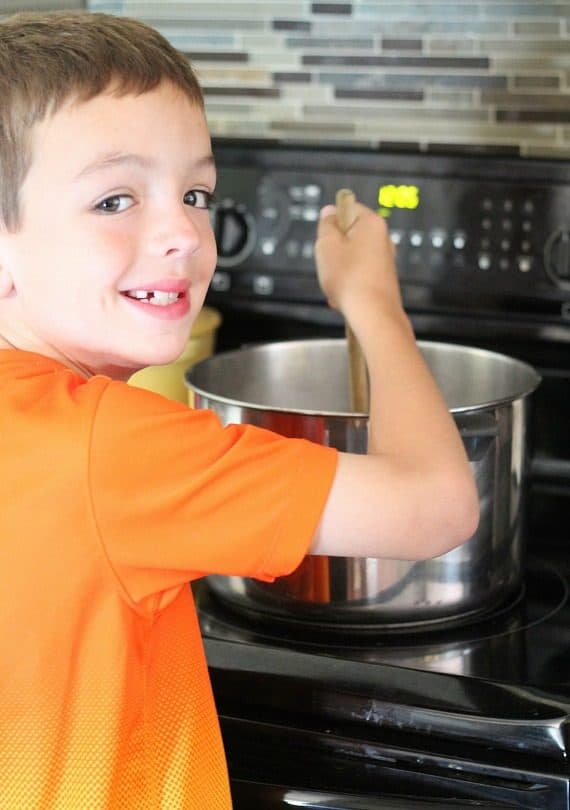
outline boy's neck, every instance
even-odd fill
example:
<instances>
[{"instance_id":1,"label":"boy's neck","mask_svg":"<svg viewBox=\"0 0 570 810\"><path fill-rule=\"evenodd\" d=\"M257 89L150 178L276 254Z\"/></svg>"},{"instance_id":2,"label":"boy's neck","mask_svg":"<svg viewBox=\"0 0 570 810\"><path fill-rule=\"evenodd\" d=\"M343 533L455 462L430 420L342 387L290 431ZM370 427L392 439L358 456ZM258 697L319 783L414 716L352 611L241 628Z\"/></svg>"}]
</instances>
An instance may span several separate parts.
<instances>
[{"instance_id":1,"label":"boy's neck","mask_svg":"<svg viewBox=\"0 0 570 810\"><path fill-rule=\"evenodd\" d=\"M0 350L17 350L33 352L37 353L55 360L66 366L75 372L80 376L87 379L93 374L86 368L72 361L60 353L47 346L47 349L40 352L30 347L21 346L8 340L5 336L0 335Z\"/></svg>"}]
</instances>

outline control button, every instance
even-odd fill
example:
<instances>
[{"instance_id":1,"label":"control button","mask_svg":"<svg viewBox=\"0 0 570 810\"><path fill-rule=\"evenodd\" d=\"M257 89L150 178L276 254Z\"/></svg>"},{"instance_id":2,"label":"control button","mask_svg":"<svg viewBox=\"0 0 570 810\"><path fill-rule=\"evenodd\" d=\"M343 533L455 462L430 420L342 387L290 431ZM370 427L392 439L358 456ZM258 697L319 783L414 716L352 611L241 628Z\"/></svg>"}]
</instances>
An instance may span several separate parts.
<instances>
[{"instance_id":1,"label":"control button","mask_svg":"<svg viewBox=\"0 0 570 810\"><path fill-rule=\"evenodd\" d=\"M410 249L407 259L408 260L408 264L412 265L416 265L423 264L424 260L423 255L421 250L415 249Z\"/></svg>"},{"instance_id":2,"label":"control button","mask_svg":"<svg viewBox=\"0 0 570 810\"><path fill-rule=\"evenodd\" d=\"M277 208L273 206L267 206L261 209L261 216L265 219L271 220L275 220L279 217L279 212Z\"/></svg>"},{"instance_id":3,"label":"control button","mask_svg":"<svg viewBox=\"0 0 570 810\"><path fill-rule=\"evenodd\" d=\"M230 274L226 272L216 271L212 277L211 286L212 290L216 292L227 292L231 287L231 278Z\"/></svg>"},{"instance_id":4,"label":"control button","mask_svg":"<svg viewBox=\"0 0 570 810\"><path fill-rule=\"evenodd\" d=\"M423 243L423 233L419 231L412 231L409 238L410 244L414 247L420 247Z\"/></svg>"},{"instance_id":5,"label":"control button","mask_svg":"<svg viewBox=\"0 0 570 810\"><path fill-rule=\"evenodd\" d=\"M300 186L291 186L289 189L289 194L292 199L299 202L304 199L304 189Z\"/></svg>"},{"instance_id":6,"label":"control button","mask_svg":"<svg viewBox=\"0 0 570 810\"><path fill-rule=\"evenodd\" d=\"M510 199L505 199L503 203L503 210L506 212L511 212L513 209L513 201Z\"/></svg>"},{"instance_id":7,"label":"control button","mask_svg":"<svg viewBox=\"0 0 570 810\"><path fill-rule=\"evenodd\" d=\"M532 229L532 223L528 220L523 220L522 225L522 229L525 233L529 233Z\"/></svg>"},{"instance_id":8,"label":"control button","mask_svg":"<svg viewBox=\"0 0 570 810\"><path fill-rule=\"evenodd\" d=\"M318 220L319 216L319 208L312 206L304 206L302 213L302 217L304 221L309 222L314 222Z\"/></svg>"},{"instance_id":9,"label":"control button","mask_svg":"<svg viewBox=\"0 0 570 810\"><path fill-rule=\"evenodd\" d=\"M521 244L521 248L522 252L527 253L531 250L531 244L529 240L523 240Z\"/></svg>"},{"instance_id":10,"label":"control button","mask_svg":"<svg viewBox=\"0 0 570 810\"><path fill-rule=\"evenodd\" d=\"M289 214L292 220L299 220L303 218L303 206L299 205L289 205Z\"/></svg>"},{"instance_id":11,"label":"control button","mask_svg":"<svg viewBox=\"0 0 570 810\"><path fill-rule=\"evenodd\" d=\"M489 198L484 198L482 202L482 206L483 210L487 211L491 211L493 208L493 201Z\"/></svg>"},{"instance_id":12,"label":"control button","mask_svg":"<svg viewBox=\"0 0 570 810\"><path fill-rule=\"evenodd\" d=\"M510 261L509 259L505 257L501 257L499 261L499 269L502 271L506 271L510 269Z\"/></svg>"},{"instance_id":13,"label":"control button","mask_svg":"<svg viewBox=\"0 0 570 810\"><path fill-rule=\"evenodd\" d=\"M265 256L269 256L273 255L275 251L276 243L275 239L267 238L261 241L260 245L261 251Z\"/></svg>"},{"instance_id":14,"label":"control button","mask_svg":"<svg viewBox=\"0 0 570 810\"><path fill-rule=\"evenodd\" d=\"M314 244L312 241L308 241L303 244L302 253L303 258L308 259L313 258L314 252Z\"/></svg>"},{"instance_id":15,"label":"control button","mask_svg":"<svg viewBox=\"0 0 570 810\"><path fill-rule=\"evenodd\" d=\"M501 250L505 251L505 252L510 250L511 244L510 240L504 238L501 242Z\"/></svg>"},{"instance_id":16,"label":"control button","mask_svg":"<svg viewBox=\"0 0 570 810\"><path fill-rule=\"evenodd\" d=\"M529 200L525 200L522 206L522 210L524 214L530 215L534 213L535 209L534 204L532 200L528 199Z\"/></svg>"},{"instance_id":17,"label":"control button","mask_svg":"<svg viewBox=\"0 0 570 810\"><path fill-rule=\"evenodd\" d=\"M296 240L288 240L285 246L286 253L289 258L295 258L299 256L300 250L300 243Z\"/></svg>"},{"instance_id":18,"label":"control button","mask_svg":"<svg viewBox=\"0 0 570 810\"><path fill-rule=\"evenodd\" d=\"M517 260L517 265L520 272L524 273L528 273L532 269L533 261L532 257L528 256L519 256Z\"/></svg>"},{"instance_id":19,"label":"control button","mask_svg":"<svg viewBox=\"0 0 570 810\"><path fill-rule=\"evenodd\" d=\"M259 275L253 278L253 289L254 293L261 295L269 295L273 293L274 289L274 280L271 276L265 275Z\"/></svg>"},{"instance_id":20,"label":"control button","mask_svg":"<svg viewBox=\"0 0 570 810\"><path fill-rule=\"evenodd\" d=\"M557 283L567 287L569 286L570 270L570 228L564 227L560 227L549 236L544 249L545 268L553 280Z\"/></svg>"},{"instance_id":21,"label":"control button","mask_svg":"<svg viewBox=\"0 0 570 810\"><path fill-rule=\"evenodd\" d=\"M485 253L480 253L478 259L478 265L481 270L488 270L491 266L491 258L489 254Z\"/></svg>"},{"instance_id":22,"label":"control button","mask_svg":"<svg viewBox=\"0 0 570 810\"><path fill-rule=\"evenodd\" d=\"M430 235L431 243L434 248L441 248L444 246L447 236L446 232L442 229L433 229Z\"/></svg>"},{"instance_id":23,"label":"control button","mask_svg":"<svg viewBox=\"0 0 570 810\"><path fill-rule=\"evenodd\" d=\"M489 218L484 218L481 223L483 229L486 230L490 230L492 226L492 220Z\"/></svg>"},{"instance_id":24,"label":"control button","mask_svg":"<svg viewBox=\"0 0 570 810\"><path fill-rule=\"evenodd\" d=\"M218 263L219 267L228 267L237 265L245 259L254 248L256 240L256 223L253 217L242 204L236 203L230 199L225 199L219 205L214 205L210 211L210 219L217 244Z\"/></svg>"},{"instance_id":25,"label":"control button","mask_svg":"<svg viewBox=\"0 0 570 810\"><path fill-rule=\"evenodd\" d=\"M445 254L438 249L429 252L428 260L430 267L435 268L443 266L445 259Z\"/></svg>"},{"instance_id":26,"label":"control button","mask_svg":"<svg viewBox=\"0 0 570 810\"><path fill-rule=\"evenodd\" d=\"M247 235L247 229L243 217L237 208L228 207L218 211L217 234L218 253L223 256L232 256L239 253L245 243Z\"/></svg>"},{"instance_id":27,"label":"control button","mask_svg":"<svg viewBox=\"0 0 570 810\"><path fill-rule=\"evenodd\" d=\"M487 237L485 237L481 239L481 245L480 245L482 250L485 251L489 250L491 246L491 240Z\"/></svg>"},{"instance_id":28,"label":"control button","mask_svg":"<svg viewBox=\"0 0 570 810\"><path fill-rule=\"evenodd\" d=\"M453 245L455 249L460 250L464 249L466 245L467 241L466 234L461 231L457 231L453 236Z\"/></svg>"},{"instance_id":29,"label":"control button","mask_svg":"<svg viewBox=\"0 0 570 810\"><path fill-rule=\"evenodd\" d=\"M502 220L502 226L503 230L510 231L512 230L512 220L508 218L506 218Z\"/></svg>"},{"instance_id":30,"label":"control button","mask_svg":"<svg viewBox=\"0 0 570 810\"><path fill-rule=\"evenodd\" d=\"M321 195L321 189L318 185L314 184L307 184L304 189L304 196L306 200L311 201L316 201L320 199Z\"/></svg>"},{"instance_id":31,"label":"control button","mask_svg":"<svg viewBox=\"0 0 570 810\"><path fill-rule=\"evenodd\" d=\"M391 230L390 233L390 238L394 245L400 245L402 241L404 236L404 232L400 230Z\"/></svg>"}]
</instances>

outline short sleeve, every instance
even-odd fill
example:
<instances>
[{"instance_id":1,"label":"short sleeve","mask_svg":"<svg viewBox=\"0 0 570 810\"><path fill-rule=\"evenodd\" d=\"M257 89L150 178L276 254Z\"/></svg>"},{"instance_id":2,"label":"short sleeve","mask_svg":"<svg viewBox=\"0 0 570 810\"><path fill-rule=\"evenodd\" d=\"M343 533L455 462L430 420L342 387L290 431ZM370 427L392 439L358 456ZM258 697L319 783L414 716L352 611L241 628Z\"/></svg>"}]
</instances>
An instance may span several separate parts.
<instances>
[{"instance_id":1,"label":"short sleeve","mask_svg":"<svg viewBox=\"0 0 570 810\"><path fill-rule=\"evenodd\" d=\"M99 399L92 430L89 457L89 488L94 519L108 558L127 593L136 602L209 573L246 576L269 580L292 571L305 555L328 496L336 468L337 451L302 439L287 439L264 429L245 425L222 426L215 414L206 410L194 410L147 391L111 381Z\"/></svg>"}]
</instances>

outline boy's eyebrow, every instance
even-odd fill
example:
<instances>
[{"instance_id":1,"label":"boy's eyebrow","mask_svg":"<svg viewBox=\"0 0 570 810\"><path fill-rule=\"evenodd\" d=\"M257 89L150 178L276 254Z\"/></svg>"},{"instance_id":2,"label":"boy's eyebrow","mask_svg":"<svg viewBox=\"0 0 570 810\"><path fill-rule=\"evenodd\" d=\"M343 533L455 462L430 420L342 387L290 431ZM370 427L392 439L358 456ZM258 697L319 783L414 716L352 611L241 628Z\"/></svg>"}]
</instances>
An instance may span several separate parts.
<instances>
[{"instance_id":1,"label":"boy's eyebrow","mask_svg":"<svg viewBox=\"0 0 570 810\"><path fill-rule=\"evenodd\" d=\"M81 171L76 175L75 180L102 170L119 166L134 166L145 169L152 168L156 162L154 159L134 153L114 152L101 155L81 169ZM210 153L191 163L191 169L215 168L215 160L213 155Z\"/></svg>"}]
</instances>

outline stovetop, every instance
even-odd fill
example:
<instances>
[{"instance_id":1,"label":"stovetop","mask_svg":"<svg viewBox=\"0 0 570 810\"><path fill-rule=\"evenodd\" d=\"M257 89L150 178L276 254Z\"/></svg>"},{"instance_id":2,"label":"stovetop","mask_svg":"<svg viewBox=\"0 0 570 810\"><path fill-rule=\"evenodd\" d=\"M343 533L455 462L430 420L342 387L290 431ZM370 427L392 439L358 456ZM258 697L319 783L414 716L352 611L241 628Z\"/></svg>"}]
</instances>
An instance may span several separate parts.
<instances>
[{"instance_id":1,"label":"stovetop","mask_svg":"<svg viewBox=\"0 0 570 810\"><path fill-rule=\"evenodd\" d=\"M350 783L360 785L358 795L387 795L407 789L406 796L459 797L467 807L467 800L497 798L496 807L567 808L570 786L570 564L562 548L557 552L528 558L523 591L491 617L468 626L442 630L360 637L327 631L276 627L270 622L255 622L221 603L202 581L195 592L213 686L234 780L263 777L291 785L344 791Z\"/></svg>"},{"instance_id":2,"label":"stovetop","mask_svg":"<svg viewBox=\"0 0 570 810\"><path fill-rule=\"evenodd\" d=\"M570 697L570 579L558 561L545 562L532 557L528 563L522 591L486 619L448 630L413 629L400 634L335 631L335 626L288 625L242 615L229 605L222 603L207 587L200 590L198 600L202 629L205 637L253 645L261 650L266 647L289 651L303 652L357 662L391 665L425 671L452 674L513 684L538 686Z\"/></svg>"},{"instance_id":3,"label":"stovetop","mask_svg":"<svg viewBox=\"0 0 570 810\"><path fill-rule=\"evenodd\" d=\"M283 656L292 651L348 661L382 664L493 681L520 686L537 687L570 699L570 562L564 549L543 556L528 556L522 591L487 617L464 626L435 630L416 628L397 634L390 632L361 633L335 630L335 625L312 625L277 624L270 618L265 620L243 615L231 605L225 604L202 582L195 592L203 635L207 638L250 645L261 652L267 648L281 650Z\"/></svg>"}]
</instances>

